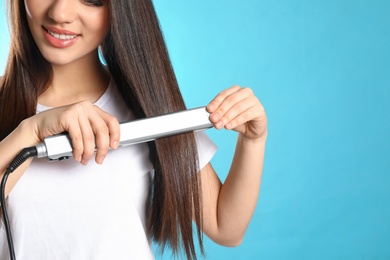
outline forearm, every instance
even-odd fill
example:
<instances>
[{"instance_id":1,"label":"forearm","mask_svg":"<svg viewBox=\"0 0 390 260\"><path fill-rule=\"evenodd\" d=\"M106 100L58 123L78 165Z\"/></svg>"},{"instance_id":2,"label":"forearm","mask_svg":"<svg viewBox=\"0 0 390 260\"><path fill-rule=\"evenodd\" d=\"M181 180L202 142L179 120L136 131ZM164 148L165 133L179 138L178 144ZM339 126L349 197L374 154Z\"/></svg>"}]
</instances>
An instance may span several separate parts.
<instances>
[{"instance_id":1,"label":"forearm","mask_svg":"<svg viewBox=\"0 0 390 260\"><path fill-rule=\"evenodd\" d=\"M266 138L266 134L265 137L255 141L250 141L240 136L237 141L236 150L230 170L225 182L221 188L218 200L217 215L218 229L221 237L231 241L226 241L227 244L239 244L248 226L256 206L260 189L261 178L264 161L264 157Z\"/></svg>"}]
</instances>

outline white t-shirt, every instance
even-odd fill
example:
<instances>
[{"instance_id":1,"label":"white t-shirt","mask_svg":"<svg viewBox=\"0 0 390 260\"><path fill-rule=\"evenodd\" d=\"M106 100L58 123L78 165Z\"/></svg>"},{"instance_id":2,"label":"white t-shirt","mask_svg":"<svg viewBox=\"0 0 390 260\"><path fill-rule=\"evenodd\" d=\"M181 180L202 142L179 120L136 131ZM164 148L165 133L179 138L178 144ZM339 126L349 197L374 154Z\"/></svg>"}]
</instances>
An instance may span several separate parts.
<instances>
[{"instance_id":1,"label":"white t-shirt","mask_svg":"<svg viewBox=\"0 0 390 260\"><path fill-rule=\"evenodd\" d=\"M152 181L153 167L149 159L149 149L146 143L123 147L114 151L109 151L102 165L96 164L92 158L86 167L72 159L56 162L49 162L45 159L35 159L10 193L8 199L8 212L12 228L16 256L18 260L73 259L77 260L138 259L154 259L153 253L151 249L151 240L146 233L145 205ZM121 123L135 118L128 108L112 82L105 92L95 104L104 110L116 116ZM198 132L196 136L199 149L200 167L205 166L209 162L216 151L216 147L208 137L202 132ZM0 260L9 259L8 247L3 223L1 219L0 234ZM38 104L37 113L49 109Z\"/></svg>"}]
</instances>

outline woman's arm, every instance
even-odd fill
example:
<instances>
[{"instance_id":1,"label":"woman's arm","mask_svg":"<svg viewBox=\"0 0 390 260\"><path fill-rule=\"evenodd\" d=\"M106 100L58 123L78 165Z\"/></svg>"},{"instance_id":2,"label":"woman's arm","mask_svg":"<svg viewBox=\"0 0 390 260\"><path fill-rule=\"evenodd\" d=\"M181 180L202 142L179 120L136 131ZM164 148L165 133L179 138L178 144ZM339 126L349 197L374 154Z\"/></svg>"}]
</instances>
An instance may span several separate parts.
<instances>
[{"instance_id":1,"label":"woman's arm","mask_svg":"<svg viewBox=\"0 0 390 260\"><path fill-rule=\"evenodd\" d=\"M120 130L119 124L116 118L88 102L83 101L71 105L60 107L43 112L24 120L16 129L0 142L0 178L2 178L7 167L13 159L23 148L33 146L42 141L46 137L61 133L67 131L72 141L74 159L86 165L90 159L94 156L96 149L95 161L101 164L109 149L115 149L119 146ZM6 197L27 168L32 159L29 159L9 176L6 187Z\"/></svg>"},{"instance_id":2,"label":"woman's arm","mask_svg":"<svg viewBox=\"0 0 390 260\"><path fill-rule=\"evenodd\" d=\"M210 163L201 171L203 199L203 232L209 237L217 243L227 246L236 246L240 244L251 219L257 203L260 187L264 159L264 155L267 133L267 119L264 109L259 100L255 97L250 89L236 86L222 92L209 104L208 109L211 114L210 118L217 129L225 128L234 130L239 133L235 152L229 173L224 184L222 184Z\"/></svg>"}]
</instances>

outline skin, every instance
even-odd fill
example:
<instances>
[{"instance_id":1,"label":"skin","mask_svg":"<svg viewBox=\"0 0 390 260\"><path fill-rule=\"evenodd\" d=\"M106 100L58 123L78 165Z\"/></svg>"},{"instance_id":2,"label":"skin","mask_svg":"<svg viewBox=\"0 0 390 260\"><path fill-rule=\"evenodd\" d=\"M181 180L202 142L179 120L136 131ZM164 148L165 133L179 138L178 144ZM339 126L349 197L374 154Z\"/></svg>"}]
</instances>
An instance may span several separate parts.
<instances>
[{"instance_id":1,"label":"skin","mask_svg":"<svg viewBox=\"0 0 390 260\"><path fill-rule=\"evenodd\" d=\"M234 157L229 172L224 184L222 184L210 163L201 171L204 212L203 213L203 232L214 241L219 244L227 246L237 246L241 243L254 211L257 203L260 187L264 158L265 147L267 135L267 118L263 107L260 102L254 95L251 89L234 86L223 91L212 100L207 107L208 110L211 114L210 118L214 125L218 129L224 128L233 130L239 132Z\"/></svg>"},{"instance_id":2,"label":"skin","mask_svg":"<svg viewBox=\"0 0 390 260\"><path fill-rule=\"evenodd\" d=\"M56 107L24 120L15 130L0 143L0 153L2 157L0 164L0 172L4 172L7 166L20 150L28 146L32 146L42 141L45 137L65 131L69 133L74 148L73 153L74 159L85 165L93 158L99 164L103 163L108 150L117 148L120 135L119 123L115 117L92 105L104 92L109 82L109 76L98 60L97 48L107 32L108 25L107 14L107 5L96 7L78 0L25 0L29 25L34 38L44 57L51 62L53 69L53 81L48 90L39 97L38 102L47 106ZM220 181L211 164L206 165L201 171L204 212L203 232L217 243L227 246L236 246L240 244L255 209L259 194L267 132L267 117L262 105L251 89L234 86L221 92L208 104L207 109L211 113L210 118L216 129L226 129L238 132L238 137L235 153L228 176L224 184ZM63 49L55 48L49 45L42 36L42 25L69 30L80 35L76 43L70 47ZM31 159L17 169L9 178L6 189L7 196L30 163Z\"/></svg>"}]
</instances>

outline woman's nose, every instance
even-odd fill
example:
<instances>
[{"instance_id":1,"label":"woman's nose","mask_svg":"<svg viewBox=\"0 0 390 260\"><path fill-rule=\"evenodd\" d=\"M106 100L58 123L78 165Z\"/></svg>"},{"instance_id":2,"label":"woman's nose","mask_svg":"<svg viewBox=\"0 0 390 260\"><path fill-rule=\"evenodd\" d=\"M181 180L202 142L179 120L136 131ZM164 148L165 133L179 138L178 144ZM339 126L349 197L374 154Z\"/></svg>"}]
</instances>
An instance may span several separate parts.
<instances>
[{"instance_id":1,"label":"woman's nose","mask_svg":"<svg viewBox=\"0 0 390 260\"><path fill-rule=\"evenodd\" d=\"M48 13L49 18L56 23L60 24L65 23L70 23L74 21L76 19L77 15L76 6L76 2L79 0L53 0L52 3L49 8Z\"/></svg>"}]
</instances>

